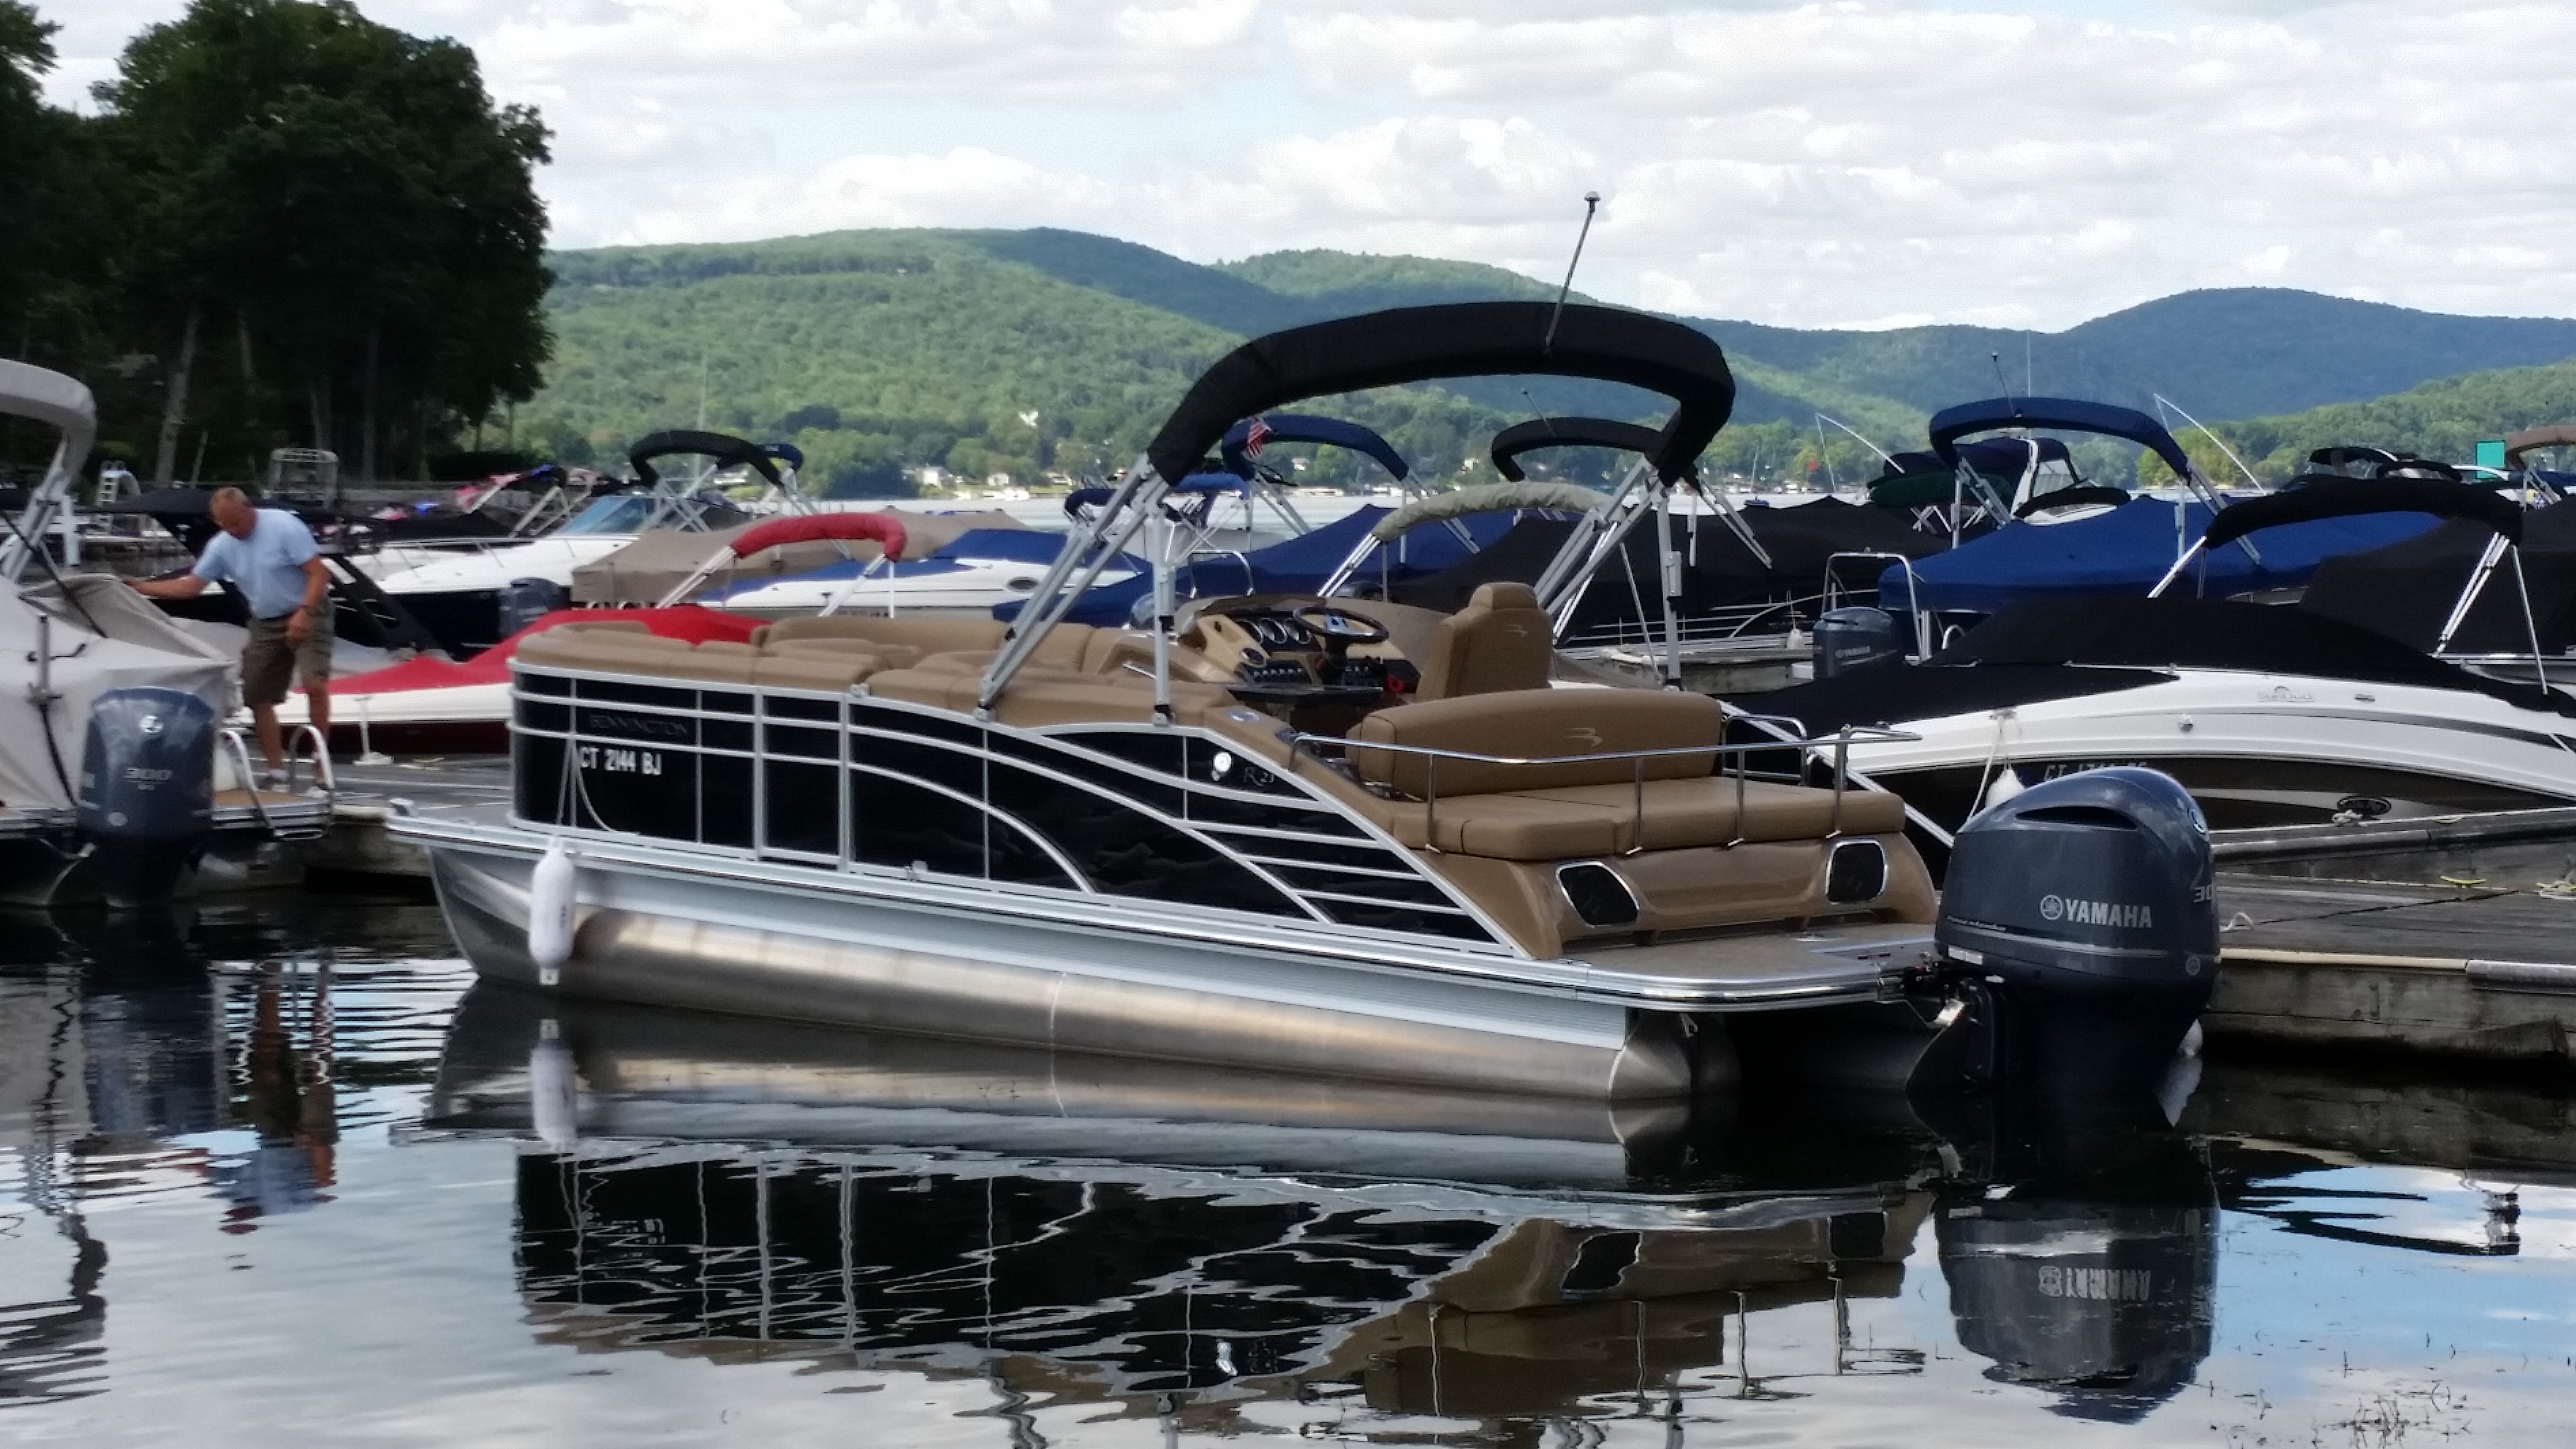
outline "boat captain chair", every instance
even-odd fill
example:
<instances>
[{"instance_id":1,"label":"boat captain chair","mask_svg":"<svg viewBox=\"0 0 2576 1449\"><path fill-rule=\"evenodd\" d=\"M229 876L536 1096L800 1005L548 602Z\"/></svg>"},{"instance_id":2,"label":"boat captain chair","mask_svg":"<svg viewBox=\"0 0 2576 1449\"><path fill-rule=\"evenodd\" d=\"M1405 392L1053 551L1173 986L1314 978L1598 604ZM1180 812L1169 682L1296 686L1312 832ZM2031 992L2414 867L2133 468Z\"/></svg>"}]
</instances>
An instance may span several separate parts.
<instances>
[{"instance_id":1,"label":"boat captain chair","mask_svg":"<svg viewBox=\"0 0 2576 1449\"><path fill-rule=\"evenodd\" d=\"M1480 584L1465 607L1439 623L1426 656L1415 661L1420 676L1415 698L1428 701L1549 687L1554 646L1552 622L1529 585L1513 582Z\"/></svg>"}]
</instances>

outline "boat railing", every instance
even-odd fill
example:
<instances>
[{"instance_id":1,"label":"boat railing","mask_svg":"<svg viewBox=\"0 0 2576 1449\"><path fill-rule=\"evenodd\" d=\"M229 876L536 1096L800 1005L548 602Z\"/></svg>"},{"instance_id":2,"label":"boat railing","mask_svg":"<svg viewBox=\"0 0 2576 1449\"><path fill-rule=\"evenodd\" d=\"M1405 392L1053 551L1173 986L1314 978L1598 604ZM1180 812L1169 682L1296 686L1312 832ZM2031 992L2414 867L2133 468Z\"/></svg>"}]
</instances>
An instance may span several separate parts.
<instances>
[{"instance_id":1,"label":"boat railing","mask_svg":"<svg viewBox=\"0 0 2576 1449\"><path fill-rule=\"evenodd\" d=\"M1636 854L1644 848L1645 768L1651 760L1685 757L1714 757L1713 764L1733 763L1725 772L1735 780L1736 833L1722 848L1743 845L1749 780L1755 777L1804 785L1805 775L1752 770L1750 755L1793 749L1806 753L1830 749L1833 803L1827 840L1841 836L1844 798L1850 788L1849 751L1854 743L1914 742L1921 736L1884 727L1847 725L1830 735L1808 736L1802 727L1780 738L1738 744L1718 743L1546 756L1512 756L1379 741L1354 741L1345 736L1296 731L1287 733L1292 771L1302 753L1326 765L1344 764L1351 751L1380 751L1425 759L1425 840L1435 842L1439 793L1436 773L1441 759L1486 765L1538 767L1625 762L1631 764L1635 844L1622 854ZM1777 723L1772 717L1737 715L1731 718Z\"/></svg>"},{"instance_id":2,"label":"boat railing","mask_svg":"<svg viewBox=\"0 0 2576 1449\"><path fill-rule=\"evenodd\" d=\"M217 731L217 748L228 751L254 813L264 831L275 840L303 840L320 838L327 830L307 824L284 823L272 812L261 788L262 775L253 768L245 733L236 726ZM287 732L286 749L289 788L292 789L295 766L310 759L316 785L323 789L325 807L336 805L336 781L331 766L326 739L318 728L307 722Z\"/></svg>"},{"instance_id":3,"label":"boat railing","mask_svg":"<svg viewBox=\"0 0 2576 1449\"><path fill-rule=\"evenodd\" d=\"M1920 606L1919 580L1911 557L1891 552L1867 550L1839 551L1828 556L1825 566L1825 607L1830 609L1843 592L1837 566L1842 560L1891 562L1903 567L1908 594L1908 610L1914 621L1917 645L1916 658L1928 657L1932 652L1930 616Z\"/></svg>"}]
</instances>

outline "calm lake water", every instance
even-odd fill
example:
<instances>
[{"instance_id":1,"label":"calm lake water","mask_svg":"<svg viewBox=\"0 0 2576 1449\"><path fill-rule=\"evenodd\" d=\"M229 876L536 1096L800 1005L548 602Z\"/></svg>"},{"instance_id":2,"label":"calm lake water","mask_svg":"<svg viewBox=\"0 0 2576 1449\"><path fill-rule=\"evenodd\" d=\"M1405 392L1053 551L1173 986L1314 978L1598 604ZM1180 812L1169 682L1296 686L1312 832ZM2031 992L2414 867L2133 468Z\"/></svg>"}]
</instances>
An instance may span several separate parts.
<instances>
[{"instance_id":1,"label":"calm lake water","mask_svg":"<svg viewBox=\"0 0 2576 1449\"><path fill-rule=\"evenodd\" d=\"M1473 1445L2341 1445L2566 1443L2576 1392L2576 1107L2546 1087L2401 1082L2401 1072L2209 1062L2174 1129L2154 1110L2065 1121L2038 1106L1742 1101L1693 1119L1442 1103L1162 1069L1077 1063L475 992L429 907L289 902L157 928L21 917L0 926L0 1440L88 1445L1161 1445L1219 1439Z\"/></svg>"}]
</instances>

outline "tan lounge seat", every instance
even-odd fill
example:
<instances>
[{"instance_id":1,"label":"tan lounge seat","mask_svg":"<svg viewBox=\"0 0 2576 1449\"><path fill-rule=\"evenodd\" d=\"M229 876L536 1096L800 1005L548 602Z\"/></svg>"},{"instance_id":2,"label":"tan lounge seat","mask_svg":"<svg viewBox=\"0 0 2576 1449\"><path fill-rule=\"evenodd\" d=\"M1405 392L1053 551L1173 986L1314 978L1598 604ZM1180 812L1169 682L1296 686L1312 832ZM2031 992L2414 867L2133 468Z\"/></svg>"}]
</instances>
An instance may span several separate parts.
<instances>
[{"instance_id":1,"label":"tan lounge seat","mask_svg":"<svg viewBox=\"0 0 2576 1449\"><path fill-rule=\"evenodd\" d=\"M1482 694L1545 688L1551 676L1554 648L1552 623L1527 584L1504 582L1479 585L1466 607L1440 622L1424 657L1414 661L1419 671L1416 699L1432 701Z\"/></svg>"},{"instance_id":2,"label":"tan lounge seat","mask_svg":"<svg viewBox=\"0 0 2576 1449\"><path fill-rule=\"evenodd\" d=\"M1408 846L1507 860L1556 860L1657 850L1819 839L1837 829L1836 805L1830 790L1711 774L1725 714L1715 701L1699 695L1635 691L1537 690L1417 704L1370 715L1351 734L1348 756L1361 779L1407 798L1371 797L1363 806L1382 827ZM1839 809L1843 834L1878 834L1902 829L1902 801L1892 794L1848 790ZM1434 758L1366 748L1372 742L1541 761L1524 765ZM1633 760L1578 757L1663 748L1685 752Z\"/></svg>"}]
</instances>

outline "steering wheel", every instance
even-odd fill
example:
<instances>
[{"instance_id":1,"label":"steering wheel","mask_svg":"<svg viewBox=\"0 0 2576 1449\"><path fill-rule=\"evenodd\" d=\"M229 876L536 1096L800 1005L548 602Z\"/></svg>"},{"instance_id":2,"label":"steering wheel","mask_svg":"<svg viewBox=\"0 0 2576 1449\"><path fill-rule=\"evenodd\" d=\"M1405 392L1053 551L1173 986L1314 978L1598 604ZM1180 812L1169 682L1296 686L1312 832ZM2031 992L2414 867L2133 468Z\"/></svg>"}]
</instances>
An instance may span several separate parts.
<instances>
[{"instance_id":1,"label":"steering wheel","mask_svg":"<svg viewBox=\"0 0 2576 1449\"><path fill-rule=\"evenodd\" d=\"M1294 614L1296 621L1329 645L1344 647L1381 643L1390 637L1388 629L1377 621L1330 605L1318 604L1299 609Z\"/></svg>"}]
</instances>

